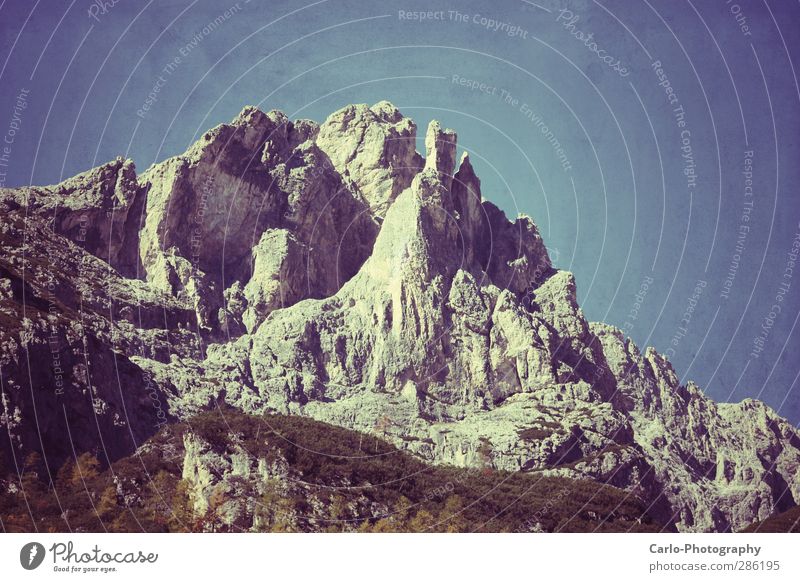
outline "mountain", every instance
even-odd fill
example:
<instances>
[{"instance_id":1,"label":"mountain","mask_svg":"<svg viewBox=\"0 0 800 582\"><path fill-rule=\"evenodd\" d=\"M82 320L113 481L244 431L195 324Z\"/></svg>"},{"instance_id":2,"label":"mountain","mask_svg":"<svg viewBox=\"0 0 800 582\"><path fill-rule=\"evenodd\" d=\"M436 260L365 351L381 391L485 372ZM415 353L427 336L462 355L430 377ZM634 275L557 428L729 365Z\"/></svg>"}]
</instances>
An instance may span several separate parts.
<instances>
[{"instance_id":1,"label":"mountain","mask_svg":"<svg viewBox=\"0 0 800 582\"><path fill-rule=\"evenodd\" d=\"M554 268L534 221L523 215L511 221L484 196L467 154L456 160L456 134L433 121L426 131L424 159L415 149L416 125L389 102L350 105L320 124L246 107L233 121L210 130L185 153L155 165L138 176L131 161L119 159L54 186L1 190L3 256L0 260L0 362L6 466L16 473L32 451L42 454L41 473L51 480L65 460L87 450L108 463L130 454L159 429L222 404L252 415L273 414L305 416L354 431L377 434L429 464L484 468L598 482L623 490L643 501L654 521L681 531L733 531L795 506L800 496L800 437L796 429L761 402L714 403L692 382L682 385L668 360L650 347L642 352L616 327L587 321L577 303L574 276Z\"/></svg>"}]
</instances>

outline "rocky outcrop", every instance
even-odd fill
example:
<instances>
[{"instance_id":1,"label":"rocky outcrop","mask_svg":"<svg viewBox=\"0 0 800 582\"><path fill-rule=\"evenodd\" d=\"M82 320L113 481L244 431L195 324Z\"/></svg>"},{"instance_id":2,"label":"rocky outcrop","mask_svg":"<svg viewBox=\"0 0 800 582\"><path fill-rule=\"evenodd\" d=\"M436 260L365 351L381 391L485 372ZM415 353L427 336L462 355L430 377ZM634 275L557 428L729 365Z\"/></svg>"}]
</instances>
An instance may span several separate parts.
<instances>
[{"instance_id":1,"label":"rocky outcrop","mask_svg":"<svg viewBox=\"0 0 800 582\"><path fill-rule=\"evenodd\" d=\"M304 298L331 295L356 272L368 255L378 230L373 215L359 193L345 183L326 153L315 143L320 128L310 120L289 121L281 111L264 112L248 107L230 124L223 124L210 131L184 154L155 165L141 176L140 182L147 191L146 218L140 233L139 250L147 280L176 294L187 293L208 317L200 316L198 326L209 338L220 339L215 329L254 329L273 308L292 304ZM245 297L254 302L245 308L245 320L232 327L217 317L225 305L225 290L238 283L245 288ZM262 250L274 241L292 255L291 264L269 257ZM177 256L195 273L188 279L173 276L168 264L174 262ZM187 286L188 281L206 281L206 291L199 293ZM268 281L282 281L278 296Z\"/></svg>"},{"instance_id":2,"label":"rocky outcrop","mask_svg":"<svg viewBox=\"0 0 800 582\"><path fill-rule=\"evenodd\" d=\"M183 418L223 402L250 413L276 412L302 415L363 432L377 432L430 463L494 468L594 480L622 488L647 501L658 521L686 531L733 531L792 506L800 499L800 438L795 428L761 403L715 404L690 382L683 386L668 361L649 347L642 353L620 331L608 325L587 322L577 302L574 276L554 268L533 220L523 215L512 221L482 195L480 182L466 154L457 162L456 134L433 121L427 129L425 160L414 149L416 126L389 103L347 106L321 125L247 107L232 123L216 127L182 155L153 166L132 183L132 165L88 172L105 185L92 204L101 209L112 192L121 208L142 207L143 218L130 212L119 226L125 237L114 240L113 229L101 240L134 241L145 282L113 270L64 277L65 294L102 279L114 289L94 291L94 322L110 331L97 340L127 358L132 384L143 374L153 383L169 417ZM4 196L15 209L47 209L46 195L19 191ZM61 229L40 252L79 257L85 251L67 242ZM14 434L24 433L17 420L31 414L20 389L16 407L3 418ZM145 315L117 317L114 305L135 308L128 297L142 296ZM83 177L73 186L50 187L63 192L94 192L91 179ZM162 306L172 315L159 326L151 322L151 306ZM201 465L238 466L234 451L226 458L205 459ZM197 465L185 469L204 496L204 478ZM22 279L18 269L9 276L11 289ZM105 299L113 307L106 317L99 307Z\"/></svg>"},{"instance_id":3,"label":"rocky outcrop","mask_svg":"<svg viewBox=\"0 0 800 582\"><path fill-rule=\"evenodd\" d=\"M0 452L10 467L21 466L29 453L36 452L53 468L84 450L116 458L128 453L165 423L175 419L161 390L131 358L138 355L153 361L169 359L171 353L188 353L191 337L181 329L192 320L192 313L171 297L154 291L141 281L124 278L105 263L65 237L48 217L18 205L15 197L0 198L0 243L4 250L0 266L0 428L5 435Z\"/></svg>"},{"instance_id":4,"label":"rocky outcrop","mask_svg":"<svg viewBox=\"0 0 800 582\"><path fill-rule=\"evenodd\" d=\"M138 222L142 217L144 195L138 183L134 163L130 160L118 159L78 175L54 186L24 188L0 191L5 200L27 208L28 213L50 222L51 229L107 263L126 276L136 277L141 270L136 250L138 237Z\"/></svg>"},{"instance_id":5,"label":"rocky outcrop","mask_svg":"<svg viewBox=\"0 0 800 582\"><path fill-rule=\"evenodd\" d=\"M410 185L413 178L422 167L423 160L416 150L416 126L412 120L404 117L397 108L386 100L371 107L363 104L348 106L331 115L320 128L317 144L329 157L335 169L369 206L372 212L378 216L383 216L390 205L398 195Z\"/></svg>"}]
</instances>

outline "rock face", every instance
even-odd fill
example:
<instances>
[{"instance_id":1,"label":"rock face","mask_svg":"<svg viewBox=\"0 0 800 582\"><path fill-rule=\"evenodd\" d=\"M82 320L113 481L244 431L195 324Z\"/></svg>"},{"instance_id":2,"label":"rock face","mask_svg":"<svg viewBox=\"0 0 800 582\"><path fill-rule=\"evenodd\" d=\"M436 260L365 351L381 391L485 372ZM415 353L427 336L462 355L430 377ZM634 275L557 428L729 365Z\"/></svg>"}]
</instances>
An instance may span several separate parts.
<instances>
[{"instance_id":1,"label":"rock face","mask_svg":"<svg viewBox=\"0 0 800 582\"><path fill-rule=\"evenodd\" d=\"M142 378L146 378L168 419L185 417L221 401L245 411L298 414L359 431L376 431L430 463L485 467L591 479L623 488L645 500L658 520L686 531L733 531L795 505L800 496L800 437L794 428L762 403L716 404L691 382L682 386L668 361L650 347L643 353L612 326L587 322L578 306L573 275L554 269L534 222L524 215L512 222L481 194L481 185L466 154L457 162L455 133L432 121L427 131L425 160L414 149L416 126L388 103L347 106L321 125L247 107L232 123L211 130L185 154L156 165L137 178L131 162L116 161L54 187L1 192L10 213L3 229L19 245L46 228L48 211L62 207L46 245L26 257L67 256L75 262L88 252L92 266L108 262L113 269L84 271L61 282L72 310L88 285L93 326L105 333L75 329L74 342L92 343L100 376L90 388L106 395L110 411L125 398L141 401ZM2 369L5 385L3 422L11 431L10 452L37 449L32 433L36 415L20 361L32 353L21 338L43 333L4 328ZM4 317L20 318L21 286L31 285L27 297L41 297L47 290L46 276L28 282L13 257L3 261L6 295L2 300ZM98 217L91 244L70 243L80 211ZM102 376L103 357L124 359L128 376L118 382ZM124 422L136 426L135 438L149 433L148 412ZM66 309L59 327L71 326L79 317ZM160 306L171 315L157 324L152 311ZM41 222L22 224L25 209ZM98 220L111 207L110 223Z\"/></svg>"},{"instance_id":2,"label":"rock face","mask_svg":"<svg viewBox=\"0 0 800 582\"><path fill-rule=\"evenodd\" d=\"M391 103L384 101L370 107L363 104L348 106L333 114L321 125L317 141L317 146L327 154L336 170L360 198L366 202L374 214L382 217L389 206L399 194L409 186L413 178L425 162L416 150L416 126L412 120L404 117Z\"/></svg>"},{"instance_id":3,"label":"rock face","mask_svg":"<svg viewBox=\"0 0 800 582\"><path fill-rule=\"evenodd\" d=\"M243 322L227 310L226 291L231 285L251 283L244 292L253 300L244 325L252 331L270 311L309 297L324 297L336 292L343 282L353 276L368 255L379 228L369 207L359 194L346 186L325 152L314 142L321 128L307 119L291 122L280 112L265 113L248 107L230 124L224 124L208 132L184 154L156 164L141 176L140 181L147 194L146 212L137 246L147 281L173 294L184 293L197 307L199 332L212 339L228 339L233 328L240 329ZM267 257L262 249L283 238L275 257ZM292 266L276 256L278 252L287 252ZM278 295L270 281L282 281Z\"/></svg>"},{"instance_id":4,"label":"rock face","mask_svg":"<svg viewBox=\"0 0 800 582\"><path fill-rule=\"evenodd\" d=\"M144 197L142 189L138 184L134 165L132 160L118 159L83 173L54 186L25 188L4 191L4 197L17 204L26 206L29 214L51 222L50 229L63 236L80 244L85 250L106 262L123 275L135 277L140 269L136 250L138 237L137 221L141 216Z\"/></svg>"},{"instance_id":5,"label":"rock face","mask_svg":"<svg viewBox=\"0 0 800 582\"><path fill-rule=\"evenodd\" d=\"M114 458L128 453L161 425L173 419L164 397L147 372L131 361L136 355L167 362L171 353L187 354L194 337L181 329L193 319L192 312L171 297L153 290L141 281L126 278L91 253L104 254L108 249L77 233L77 244L67 239L60 228L71 223L70 212L85 212L99 221L92 227L98 239L115 240L110 225L101 223L106 214L93 211L84 198L62 210L56 199L42 199L49 195L61 196L62 189L54 188L34 191L36 207L23 207L18 203L20 192L0 191L0 238L3 250L0 273L0 424L5 435L0 450L8 468L21 467L28 453L37 452L53 468L79 451L92 451ZM75 191L75 196L109 192L99 187ZM88 174L107 177L110 165ZM109 199L99 196L95 201L102 209ZM125 252L111 253L119 259Z\"/></svg>"}]
</instances>

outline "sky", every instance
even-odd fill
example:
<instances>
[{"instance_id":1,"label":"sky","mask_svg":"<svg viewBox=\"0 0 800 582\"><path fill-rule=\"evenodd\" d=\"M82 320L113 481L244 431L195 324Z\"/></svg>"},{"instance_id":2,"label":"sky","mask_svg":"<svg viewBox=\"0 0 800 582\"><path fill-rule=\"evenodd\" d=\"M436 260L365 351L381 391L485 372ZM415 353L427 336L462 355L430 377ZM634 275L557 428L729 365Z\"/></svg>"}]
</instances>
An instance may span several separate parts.
<instances>
[{"instance_id":1,"label":"sky","mask_svg":"<svg viewBox=\"0 0 800 582\"><path fill-rule=\"evenodd\" d=\"M134 159L139 171L182 151L209 128L232 119L246 104L320 122L345 104L391 101L420 126L420 151L427 123L434 118L457 131L460 149L468 151L483 185L483 194L513 217L522 212L536 221L556 266L576 274L579 300L588 319L618 325L643 348L649 344L668 356L683 382L692 380L719 402L759 397L797 425L800 421L800 330L800 270L794 271L800 240L800 166L799 3L774 0L500 0L496 2L349 1L167 0L0 0L0 187L55 183L120 155Z\"/></svg>"}]
</instances>

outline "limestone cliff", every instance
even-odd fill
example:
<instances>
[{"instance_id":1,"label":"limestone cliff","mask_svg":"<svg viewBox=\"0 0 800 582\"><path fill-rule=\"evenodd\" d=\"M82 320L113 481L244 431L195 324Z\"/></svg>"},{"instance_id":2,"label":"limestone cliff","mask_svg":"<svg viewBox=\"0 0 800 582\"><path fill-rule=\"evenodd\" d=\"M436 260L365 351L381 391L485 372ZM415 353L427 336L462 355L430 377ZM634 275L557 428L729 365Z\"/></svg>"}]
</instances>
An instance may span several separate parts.
<instances>
[{"instance_id":1,"label":"limestone cliff","mask_svg":"<svg viewBox=\"0 0 800 582\"><path fill-rule=\"evenodd\" d=\"M2 313L3 432L10 431L9 455L52 448L54 457L65 454L45 436L38 442L39 393L52 389L51 355L42 349L49 325L65 339L66 389L98 403L94 414L109 426L97 432L85 407L66 420L80 449L98 448L105 430L131 435L134 441L153 433L159 418L179 420L223 401L246 412L296 414L364 432L376 432L428 462L592 479L621 488L645 500L656 519L686 531L732 531L794 506L800 497L800 438L795 428L759 401L715 404L692 382L682 386L668 361L649 347L643 353L613 326L587 322L577 303L574 276L554 269L534 222L524 215L512 221L482 195L480 182L466 154L457 160L456 134L433 121L426 132L424 158L415 151L416 125L388 102L344 107L321 125L247 107L234 121L211 130L184 154L157 164L137 177L132 162L118 160L56 186L0 191L3 208ZM47 314L47 295L56 284L59 314ZM79 355L85 355L94 380L81 380ZM50 256L60 267L42 264Z\"/></svg>"}]
</instances>

